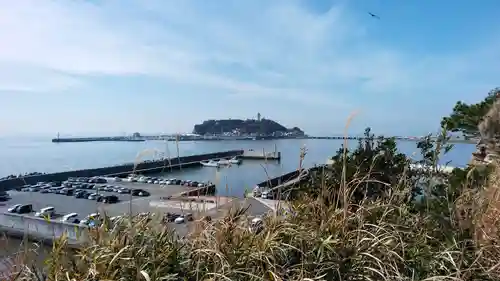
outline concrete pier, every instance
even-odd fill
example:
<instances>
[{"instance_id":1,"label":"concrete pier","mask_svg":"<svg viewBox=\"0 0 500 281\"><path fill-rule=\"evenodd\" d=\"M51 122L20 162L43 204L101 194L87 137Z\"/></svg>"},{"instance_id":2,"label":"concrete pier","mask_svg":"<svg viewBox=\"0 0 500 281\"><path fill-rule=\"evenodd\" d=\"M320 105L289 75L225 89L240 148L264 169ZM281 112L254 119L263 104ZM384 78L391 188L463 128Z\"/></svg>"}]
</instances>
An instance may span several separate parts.
<instances>
[{"instance_id":1,"label":"concrete pier","mask_svg":"<svg viewBox=\"0 0 500 281\"><path fill-rule=\"evenodd\" d=\"M281 158L281 152L275 151L270 152L266 152L263 148L262 150L246 150L244 151L242 156L240 156L244 159L269 160L280 160Z\"/></svg>"}]
</instances>

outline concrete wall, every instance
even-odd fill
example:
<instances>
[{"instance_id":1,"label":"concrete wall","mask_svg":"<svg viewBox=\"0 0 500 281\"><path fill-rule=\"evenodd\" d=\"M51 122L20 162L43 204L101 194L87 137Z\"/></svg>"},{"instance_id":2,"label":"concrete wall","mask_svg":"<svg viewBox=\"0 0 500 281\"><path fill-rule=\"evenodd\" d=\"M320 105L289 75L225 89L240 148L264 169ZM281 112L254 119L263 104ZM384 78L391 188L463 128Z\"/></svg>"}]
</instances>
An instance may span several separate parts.
<instances>
[{"instance_id":1,"label":"concrete wall","mask_svg":"<svg viewBox=\"0 0 500 281\"><path fill-rule=\"evenodd\" d=\"M262 182L257 184L257 186L270 189L293 179L299 176L299 170L296 170L282 175ZM320 169L323 166L317 166L319 167L314 167L309 169L309 172L315 171Z\"/></svg>"},{"instance_id":2,"label":"concrete wall","mask_svg":"<svg viewBox=\"0 0 500 281\"><path fill-rule=\"evenodd\" d=\"M276 186L280 185L280 184L295 178L299 175L299 171L297 170L290 172L274 178L267 180L257 184L257 186L261 187L272 188Z\"/></svg>"},{"instance_id":3,"label":"concrete wall","mask_svg":"<svg viewBox=\"0 0 500 281\"><path fill-rule=\"evenodd\" d=\"M103 168L85 169L63 172L39 175L28 176L21 178L8 179L0 181L0 191L5 191L27 184L35 184L38 182L61 181L67 180L70 177L83 177L106 176L126 176L134 171L134 164L131 163ZM150 161L139 163L136 168L136 172L141 174L165 172L169 171L172 166L172 169L177 169L194 165L199 165L200 160L201 161L226 157L231 157L244 154L242 150L233 150L231 151L219 152L206 154L187 156L176 158L171 158L170 164L168 160L156 161Z\"/></svg>"},{"instance_id":4,"label":"concrete wall","mask_svg":"<svg viewBox=\"0 0 500 281\"><path fill-rule=\"evenodd\" d=\"M7 213L0 214L0 224L1 230L7 232L8 235L19 236L27 235L31 238L45 240L52 240L60 237L66 232L69 244L77 244L87 240L87 228L74 224L64 223L57 221L48 221L44 219L31 216Z\"/></svg>"}]
</instances>

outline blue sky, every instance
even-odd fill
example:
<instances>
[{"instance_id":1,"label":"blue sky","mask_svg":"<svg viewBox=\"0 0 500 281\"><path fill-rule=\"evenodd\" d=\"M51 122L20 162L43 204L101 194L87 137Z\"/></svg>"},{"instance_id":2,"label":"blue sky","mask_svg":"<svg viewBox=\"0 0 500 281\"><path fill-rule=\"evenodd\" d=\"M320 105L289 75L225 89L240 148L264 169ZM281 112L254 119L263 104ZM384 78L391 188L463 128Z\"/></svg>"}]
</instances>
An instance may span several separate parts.
<instances>
[{"instance_id":1,"label":"blue sky","mask_svg":"<svg viewBox=\"0 0 500 281\"><path fill-rule=\"evenodd\" d=\"M359 112L351 127L352 133L360 133L368 125L378 134L423 134L436 129L442 116L448 114L457 100L472 102L481 100L491 88L499 86L500 58L500 2L493 0L417 1L363 0L339 1L329 0L175 1L160 0L66 1L19 0L0 3L0 120L0 135L32 134L39 135L70 135L173 132L190 132L194 124L213 118L252 118L258 112L287 126L299 126L309 134L326 135L341 133L348 115L355 110ZM367 12L378 14L381 20L370 17Z\"/></svg>"}]
</instances>

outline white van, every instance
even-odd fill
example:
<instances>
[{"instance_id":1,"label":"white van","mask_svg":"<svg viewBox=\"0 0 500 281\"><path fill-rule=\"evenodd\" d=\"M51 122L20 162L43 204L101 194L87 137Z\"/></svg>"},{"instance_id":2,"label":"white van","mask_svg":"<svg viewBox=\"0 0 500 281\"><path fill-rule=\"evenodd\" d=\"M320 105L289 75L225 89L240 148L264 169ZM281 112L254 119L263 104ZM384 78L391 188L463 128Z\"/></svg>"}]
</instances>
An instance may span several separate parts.
<instances>
[{"instance_id":1,"label":"white van","mask_svg":"<svg viewBox=\"0 0 500 281\"><path fill-rule=\"evenodd\" d=\"M76 213L71 213L66 215L65 215L59 220L62 222L67 222L72 223L78 216L78 214Z\"/></svg>"},{"instance_id":2,"label":"white van","mask_svg":"<svg viewBox=\"0 0 500 281\"><path fill-rule=\"evenodd\" d=\"M48 207L42 208L40 211L35 213L35 216L38 217L43 217L47 216L50 217L54 215L55 213L55 208L50 206Z\"/></svg>"}]
</instances>

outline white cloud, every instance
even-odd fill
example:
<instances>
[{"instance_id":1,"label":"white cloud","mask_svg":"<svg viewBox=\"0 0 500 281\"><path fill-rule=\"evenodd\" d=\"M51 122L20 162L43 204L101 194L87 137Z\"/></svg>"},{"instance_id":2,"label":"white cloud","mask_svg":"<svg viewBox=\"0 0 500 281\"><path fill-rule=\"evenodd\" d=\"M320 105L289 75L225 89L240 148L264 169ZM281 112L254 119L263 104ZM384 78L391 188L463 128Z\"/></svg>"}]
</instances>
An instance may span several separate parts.
<instances>
[{"instance_id":1,"label":"white cloud","mask_svg":"<svg viewBox=\"0 0 500 281\"><path fill-rule=\"evenodd\" d=\"M474 72L485 72L485 68L498 70L499 66L491 61L499 44L483 49L443 56L428 55L420 57L377 41L346 5L336 5L324 13L313 13L303 6L304 1L178 1L144 0L100 1L96 4L89 1L62 1L19 0L0 2L0 91L63 92L84 86L91 87L86 76L108 75L112 76L143 75L211 89L234 98L259 99L268 97L281 98L299 104L334 108L343 114L357 107L373 105L356 95L412 95L432 89L442 89L465 80ZM471 89L477 89L476 85L490 86L491 79L476 78ZM383 108L378 112L389 116L398 112L396 108Z\"/></svg>"},{"instance_id":2,"label":"white cloud","mask_svg":"<svg viewBox=\"0 0 500 281\"><path fill-rule=\"evenodd\" d=\"M341 11L334 9L322 18L309 15L295 5L273 5L264 10L256 9L243 20L233 17L234 23L221 20L218 14L203 14L203 8L193 2L164 7L164 1L148 1L156 10L143 15L147 7L142 2L135 6L138 10L120 12L121 3L111 1L101 6L85 2L47 1L22 0L1 3L4 8L0 10L0 36L3 42L0 46L0 63L14 65L18 68L33 68L78 75L101 74L114 75L137 74L166 76L175 80L221 88L238 93L253 91L258 95L281 94L283 87L259 84L259 81L232 80L229 73L218 73L211 68L211 64L240 63L257 71L267 71L273 74L273 70L258 69L261 63L273 64L282 63L280 70L294 76L298 76L315 71L317 60L315 53L325 44L326 32L331 32ZM19 71L17 80L29 82L35 73ZM263 17L257 27L253 25L254 16ZM337 36L348 32L341 24ZM305 62L306 57L312 59L312 63ZM162 26L171 23L171 28Z\"/></svg>"}]
</instances>

